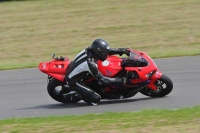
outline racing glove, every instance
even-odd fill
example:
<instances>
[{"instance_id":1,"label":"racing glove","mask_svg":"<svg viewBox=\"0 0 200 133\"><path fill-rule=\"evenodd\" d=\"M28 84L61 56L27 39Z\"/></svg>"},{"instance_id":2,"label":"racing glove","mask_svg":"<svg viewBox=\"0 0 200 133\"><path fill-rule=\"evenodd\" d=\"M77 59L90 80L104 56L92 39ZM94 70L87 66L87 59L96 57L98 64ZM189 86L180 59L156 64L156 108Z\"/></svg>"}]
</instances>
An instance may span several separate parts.
<instances>
[{"instance_id":1,"label":"racing glove","mask_svg":"<svg viewBox=\"0 0 200 133\"><path fill-rule=\"evenodd\" d=\"M128 56L130 56L130 49L128 48L121 48L113 49L115 48L110 48L109 51L109 55L118 54L121 56L121 55L126 54Z\"/></svg>"},{"instance_id":2,"label":"racing glove","mask_svg":"<svg viewBox=\"0 0 200 133\"><path fill-rule=\"evenodd\" d=\"M130 49L128 48L118 48L120 57L121 55L126 54L128 56L130 56Z\"/></svg>"}]
</instances>

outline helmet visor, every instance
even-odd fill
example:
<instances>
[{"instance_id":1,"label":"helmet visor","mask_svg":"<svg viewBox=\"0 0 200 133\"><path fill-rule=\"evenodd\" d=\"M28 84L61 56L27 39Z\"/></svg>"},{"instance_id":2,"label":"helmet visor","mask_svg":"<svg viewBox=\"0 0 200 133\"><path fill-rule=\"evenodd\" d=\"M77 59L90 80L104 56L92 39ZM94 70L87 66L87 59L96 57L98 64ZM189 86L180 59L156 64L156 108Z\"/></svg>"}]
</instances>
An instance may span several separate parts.
<instances>
[{"instance_id":1,"label":"helmet visor","mask_svg":"<svg viewBox=\"0 0 200 133\"><path fill-rule=\"evenodd\" d=\"M103 57L107 57L109 53L109 52L104 50L100 50L100 52Z\"/></svg>"}]
</instances>

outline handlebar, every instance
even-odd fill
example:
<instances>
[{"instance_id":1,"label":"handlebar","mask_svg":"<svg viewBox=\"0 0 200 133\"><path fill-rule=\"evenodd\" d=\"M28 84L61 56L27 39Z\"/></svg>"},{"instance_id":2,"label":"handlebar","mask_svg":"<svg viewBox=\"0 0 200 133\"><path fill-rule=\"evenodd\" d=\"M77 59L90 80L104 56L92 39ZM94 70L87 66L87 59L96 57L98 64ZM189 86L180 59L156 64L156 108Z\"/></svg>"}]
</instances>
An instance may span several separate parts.
<instances>
[{"instance_id":1,"label":"handlebar","mask_svg":"<svg viewBox=\"0 0 200 133\"><path fill-rule=\"evenodd\" d=\"M58 57L55 57L55 54L52 54L52 59L56 60L57 61L59 60L62 61L66 59L62 56Z\"/></svg>"},{"instance_id":2,"label":"handlebar","mask_svg":"<svg viewBox=\"0 0 200 133\"><path fill-rule=\"evenodd\" d=\"M57 60L64 61L65 59L65 58L61 56L60 57L56 57L55 60L56 60L59 61Z\"/></svg>"}]
</instances>

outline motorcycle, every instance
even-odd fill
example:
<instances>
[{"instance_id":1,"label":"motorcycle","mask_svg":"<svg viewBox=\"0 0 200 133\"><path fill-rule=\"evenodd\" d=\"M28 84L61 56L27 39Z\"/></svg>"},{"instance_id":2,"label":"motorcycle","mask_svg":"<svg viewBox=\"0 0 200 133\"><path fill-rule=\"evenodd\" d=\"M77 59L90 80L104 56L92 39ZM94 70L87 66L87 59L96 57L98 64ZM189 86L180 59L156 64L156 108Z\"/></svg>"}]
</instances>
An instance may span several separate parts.
<instances>
[{"instance_id":1,"label":"motorcycle","mask_svg":"<svg viewBox=\"0 0 200 133\"><path fill-rule=\"evenodd\" d=\"M113 84L109 86L101 86L98 82L90 73L81 80L81 84L87 86L92 89L101 96L101 99L123 99L132 97L140 92L144 95L151 97L163 97L167 95L171 92L173 88L173 84L170 78L163 74L158 69L154 61L144 52L133 50L130 49L130 55L126 58L121 58L117 56L113 55L109 55L105 61L98 61L97 63L99 71L105 76L110 77L126 77L131 79L132 85ZM47 90L49 95L55 100L62 103L76 103L82 100L89 104L89 101L82 97L75 91L69 86L65 80L65 75L68 65L72 62L67 58L61 56L56 58L54 53L52 55L53 60L46 62L41 62L39 65L39 70L48 75L48 81ZM137 61L141 61L143 59L149 64L146 66L142 65L138 65Z\"/></svg>"}]
</instances>

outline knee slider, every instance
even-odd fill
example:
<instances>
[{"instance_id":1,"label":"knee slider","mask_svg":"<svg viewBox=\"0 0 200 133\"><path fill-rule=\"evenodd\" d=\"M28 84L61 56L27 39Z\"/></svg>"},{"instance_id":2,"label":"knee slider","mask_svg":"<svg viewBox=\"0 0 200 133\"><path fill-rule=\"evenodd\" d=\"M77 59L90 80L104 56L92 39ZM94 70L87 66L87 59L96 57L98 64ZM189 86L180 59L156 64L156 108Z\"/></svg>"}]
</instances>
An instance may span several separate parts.
<instances>
[{"instance_id":1,"label":"knee slider","mask_svg":"<svg viewBox=\"0 0 200 133\"><path fill-rule=\"evenodd\" d=\"M82 86L78 84L78 85L74 87L75 91L76 91L84 97L88 98L91 102L95 102L95 103L99 102L101 98L99 94L98 94L92 90L83 86Z\"/></svg>"}]
</instances>

